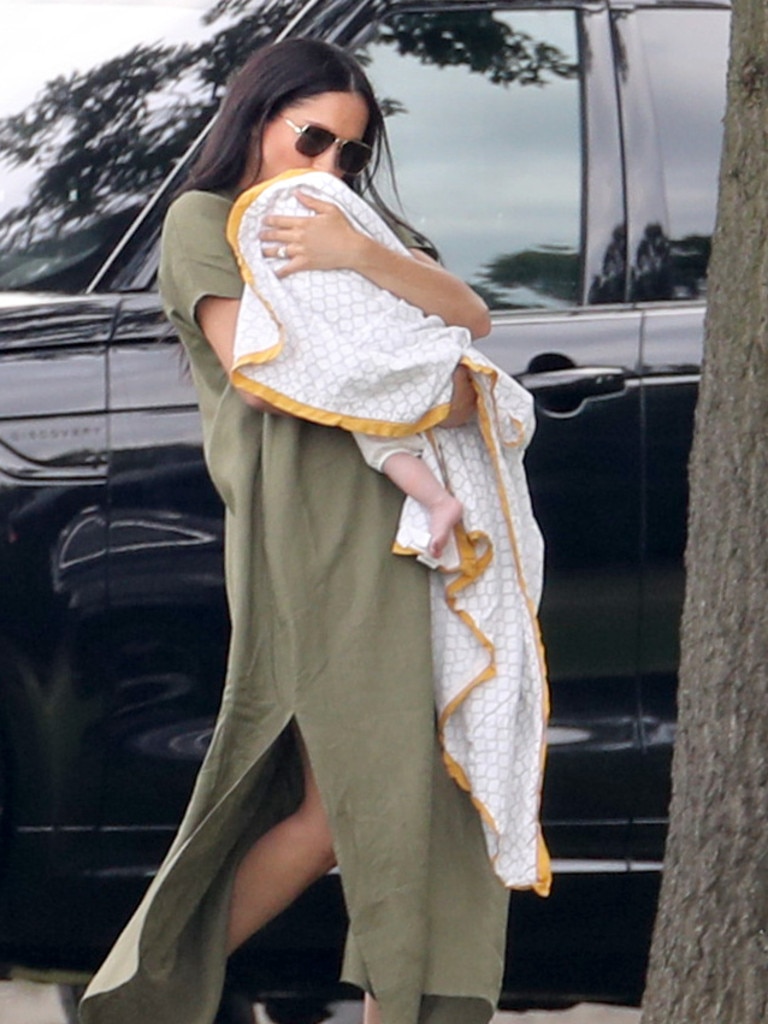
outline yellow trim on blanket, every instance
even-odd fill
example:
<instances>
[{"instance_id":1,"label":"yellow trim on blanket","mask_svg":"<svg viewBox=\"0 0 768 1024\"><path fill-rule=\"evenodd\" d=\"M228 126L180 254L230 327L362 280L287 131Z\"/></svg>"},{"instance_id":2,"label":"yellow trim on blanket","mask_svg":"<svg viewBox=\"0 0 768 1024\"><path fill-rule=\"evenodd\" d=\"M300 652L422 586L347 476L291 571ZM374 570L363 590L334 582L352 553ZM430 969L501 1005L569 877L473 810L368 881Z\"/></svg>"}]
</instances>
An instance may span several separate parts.
<instances>
[{"instance_id":1,"label":"yellow trim on blanket","mask_svg":"<svg viewBox=\"0 0 768 1024\"><path fill-rule=\"evenodd\" d=\"M518 575L532 622L534 637L544 684L542 692L542 714L545 727L550 715L550 701L545 654L537 611L527 591L510 510L506 498L505 492L499 481L499 490L515 559ZM537 856L539 881L533 887L534 891L543 896L549 895L552 879L550 856L539 825L538 833ZM487 411L483 403L482 412L479 416L483 433L498 476L498 465L495 452L490 441L490 427L487 417ZM479 365L466 356L462 362L474 372L491 376L494 386L498 378L497 372L490 367ZM508 447L519 447L526 442L524 424L516 418L510 417L517 428L519 436L517 442L506 442L501 438L502 443ZM541 794L547 751L546 744L543 744L540 768L539 798Z\"/></svg>"},{"instance_id":2,"label":"yellow trim on blanket","mask_svg":"<svg viewBox=\"0 0 768 1024\"><path fill-rule=\"evenodd\" d=\"M248 361L254 364L266 363L274 359L281 351L284 345L285 337L284 328L271 304L256 287L253 272L247 262L239 244L239 231L243 216L250 205L265 189L278 180L297 176L307 172L298 169L289 171L252 187L241 193L235 201L228 217L225 232L227 240L234 253L240 272L245 284L262 304L278 330L278 342L269 348L251 355Z\"/></svg>"},{"instance_id":3,"label":"yellow trim on blanket","mask_svg":"<svg viewBox=\"0 0 768 1024\"><path fill-rule=\"evenodd\" d=\"M438 720L437 727L444 765L448 773L461 788L468 793L472 802L488 826L498 834L499 828L488 807L472 792L470 783L462 767L448 752L445 743L445 724L476 687L493 678L497 675L494 645L464 609L457 608L456 595L469 584L480 577L492 560L492 545L485 534L478 532L468 533L459 525L455 530L456 540L460 555L460 567L458 576L446 584L446 601L452 612L458 616L488 653L488 664L443 710ZM486 542L485 551L478 558L475 547L482 541Z\"/></svg>"},{"instance_id":4,"label":"yellow trim on blanket","mask_svg":"<svg viewBox=\"0 0 768 1024\"><path fill-rule=\"evenodd\" d=\"M494 388L498 380L498 372L492 367L474 362L470 356L465 355L461 360L461 364L465 366L474 373L481 374L491 377L492 381L492 385ZM501 439L505 447L516 448L524 446L527 441L524 422L510 415L509 419L516 426L518 435L517 439L513 441L507 442Z\"/></svg>"},{"instance_id":5,"label":"yellow trim on blanket","mask_svg":"<svg viewBox=\"0 0 768 1024\"><path fill-rule=\"evenodd\" d=\"M404 437L425 431L438 424L447 417L450 411L450 403L439 405L430 410L416 423L397 423L348 415L331 410L317 408L298 401L246 376L239 369L252 362L251 356L239 359L230 372L231 382L237 387L261 398L282 411L294 416L320 424L383 437Z\"/></svg>"},{"instance_id":6,"label":"yellow trim on blanket","mask_svg":"<svg viewBox=\"0 0 768 1024\"><path fill-rule=\"evenodd\" d=\"M245 210L245 206L239 208L240 196L228 218L226 230L226 237L234 253L240 272L245 284L262 304L273 322L278 333L278 340L276 344L252 356L253 363L261 363L268 362L277 357L284 347L285 335L284 328L271 304L260 292L256 287L254 275L239 246L238 237L240 221ZM238 216L234 218L235 208L238 207Z\"/></svg>"},{"instance_id":7,"label":"yellow trim on blanket","mask_svg":"<svg viewBox=\"0 0 768 1024\"><path fill-rule=\"evenodd\" d=\"M449 775L468 795L484 821L495 833L499 831L493 815L481 800L473 793L468 779L462 767L447 751L445 741L445 725L474 689L497 675L494 645L465 610L457 606L458 596L463 589L480 577L492 561L493 549L489 538L478 530L469 534L460 524L454 530L461 563L454 578L446 583L445 591L446 603L468 628L488 654L488 663L442 711L437 726L443 761ZM536 610L527 590L511 512L501 476L496 448L485 396L478 391L478 420L483 438L494 468L498 493L506 524L518 579L530 618L544 686L542 698L542 717L545 726L549 716L549 700L544 652ZM539 896L549 895L552 880L550 859L539 823L537 835L537 880L530 885L509 887L514 888L532 888ZM475 373L490 376L494 385L499 376L492 368L476 364L466 358L462 361ZM543 743L539 777L539 800L541 795L546 748ZM522 443L525 439L524 424L516 420ZM398 553L406 553L396 545L392 548ZM430 435L431 444L437 444Z\"/></svg>"},{"instance_id":8,"label":"yellow trim on blanket","mask_svg":"<svg viewBox=\"0 0 768 1024\"><path fill-rule=\"evenodd\" d=\"M269 348L261 350L237 361L233 366L233 371L238 367L248 364L257 365L262 365L275 359L280 353L284 346L284 332L282 326L275 317L275 322L278 327L280 337L278 342ZM271 315L272 309L269 303L263 299L261 295L253 289L254 292L263 303Z\"/></svg>"},{"instance_id":9,"label":"yellow trim on blanket","mask_svg":"<svg viewBox=\"0 0 768 1024\"><path fill-rule=\"evenodd\" d=\"M507 525L509 538L514 557L518 578L529 614L542 678L544 682L542 698L542 712L545 726L549 716L549 698L545 655L536 608L528 592L524 575L511 511L501 479L497 453L494 446L489 414L481 395L478 395L478 419L497 477L497 487ZM539 825L538 858L538 868L539 878L533 888L539 895L546 895L550 892L552 878L550 858ZM543 774L546 757L546 745L543 745L540 769L539 796L540 800L543 782Z\"/></svg>"},{"instance_id":10,"label":"yellow trim on blanket","mask_svg":"<svg viewBox=\"0 0 768 1024\"><path fill-rule=\"evenodd\" d=\"M399 423L351 415L302 403L242 373L242 368L250 365L259 366L271 361L283 350L285 338L284 328L270 303L255 286L254 276L239 246L239 232L242 219L250 205L267 189L276 182L306 175L307 169L292 169L247 189L235 200L227 222L226 237L235 254L240 271L246 285L264 306L278 331L278 342L270 348L243 356L235 362L230 372L230 379L235 386L265 400L278 409L291 415L320 424L383 437L405 437L426 431L442 422L450 413L450 403L442 403L427 411L418 421L411 423Z\"/></svg>"},{"instance_id":11,"label":"yellow trim on blanket","mask_svg":"<svg viewBox=\"0 0 768 1024\"><path fill-rule=\"evenodd\" d=\"M458 762L450 756L447 751L443 750L443 761L449 775L469 797L473 805L489 828L498 833L499 829L496 822L485 805L471 791L470 783Z\"/></svg>"}]
</instances>

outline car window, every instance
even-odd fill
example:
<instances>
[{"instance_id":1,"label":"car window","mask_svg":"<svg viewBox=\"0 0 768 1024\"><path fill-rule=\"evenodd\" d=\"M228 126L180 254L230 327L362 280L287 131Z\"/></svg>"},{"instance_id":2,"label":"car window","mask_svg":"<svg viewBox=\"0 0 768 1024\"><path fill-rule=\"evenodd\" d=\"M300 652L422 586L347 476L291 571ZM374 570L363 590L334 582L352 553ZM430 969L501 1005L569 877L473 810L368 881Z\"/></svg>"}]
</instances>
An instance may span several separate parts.
<instances>
[{"instance_id":1,"label":"car window","mask_svg":"<svg viewBox=\"0 0 768 1024\"><path fill-rule=\"evenodd\" d=\"M706 273L716 212L719 162L722 138L728 47L728 12L723 10L661 10L643 9L636 12L647 63L662 160L667 209L672 280L672 299L688 299L704 296L706 287Z\"/></svg>"},{"instance_id":2,"label":"car window","mask_svg":"<svg viewBox=\"0 0 768 1024\"><path fill-rule=\"evenodd\" d=\"M86 286L125 230L213 114L229 75L260 42L271 38L301 4L298 0L251 4L236 0L36 0L9 0L3 6L3 26L0 41L0 290L42 289L74 293Z\"/></svg>"},{"instance_id":3,"label":"car window","mask_svg":"<svg viewBox=\"0 0 768 1024\"><path fill-rule=\"evenodd\" d=\"M359 52L385 109L399 192L406 219L436 246L445 264L478 289L492 308L562 308L577 303L580 291L581 184L580 97L576 20L573 10L495 11L480 8L471 10L403 12L385 19Z\"/></svg>"}]
</instances>

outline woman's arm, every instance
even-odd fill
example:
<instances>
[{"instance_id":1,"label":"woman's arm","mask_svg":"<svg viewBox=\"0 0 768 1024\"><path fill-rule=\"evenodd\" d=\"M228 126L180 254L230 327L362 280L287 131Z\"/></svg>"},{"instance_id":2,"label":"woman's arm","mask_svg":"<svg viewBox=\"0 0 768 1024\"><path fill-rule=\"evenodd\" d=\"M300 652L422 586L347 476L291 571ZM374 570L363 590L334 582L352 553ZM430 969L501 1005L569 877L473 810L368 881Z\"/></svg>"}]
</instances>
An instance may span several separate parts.
<instances>
[{"instance_id":1,"label":"woman's arm","mask_svg":"<svg viewBox=\"0 0 768 1024\"><path fill-rule=\"evenodd\" d=\"M268 255L276 255L278 248L285 246L291 261L278 272L280 277L306 269L352 269L401 298L420 308L427 314L436 314L448 324L467 328L473 338L485 336L490 330L490 317L485 303L468 285L448 272L423 252L413 251L414 258L392 250L356 230L336 205L299 192L300 201L315 213L314 217L273 216L266 219L262 240L274 244Z\"/></svg>"},{"instance_id":2,"label":"woman's arm","mask_svg":"<svg viewBox=\"0 0 768 1024\"><path fill-rule=\"evenodd\" d=\"M213 349L227 374L230 374L234 359L234 343L240 300L206 295L197 305L196 318L205 337ZM441 425L449 427L464 424L475 414L476 396L466 369L460 365L453 374L453 389L450 414ZM250 392L238 387L238 393L247 404L259 411L282 415L288 415Z\"/></svg>"},{"instance_id":3,"label":"woman's arm","mask_svg":"<svg viewBox=\"0 0 768 1024\"><path fill-rule=\"evenodd\" d=\"M418 250L411 250L414 259L393 251L362 235L362 252L356 266L351 267L375 283L422 309L426 314L436 314L448 325L466 327L473 339L484 337L490 332L491 324L489 313L484 301L470 287L443 268L427 254Z\"/></svg>"},{"instance_id":4,"label":"woman's arm","mask_svg":"<svg viewBox=\"0 0 768 1024\"><path fill-rule=\"evenodd\" d=\"M213 349L227 374L230 374L234 360L234 343L240 300L207 295L196 306L196 319L206 339ZM238 393L247 404L260 411L281 414L281 412L269 403L244 389L237 388Z\"/></svg>"}]
</instances>

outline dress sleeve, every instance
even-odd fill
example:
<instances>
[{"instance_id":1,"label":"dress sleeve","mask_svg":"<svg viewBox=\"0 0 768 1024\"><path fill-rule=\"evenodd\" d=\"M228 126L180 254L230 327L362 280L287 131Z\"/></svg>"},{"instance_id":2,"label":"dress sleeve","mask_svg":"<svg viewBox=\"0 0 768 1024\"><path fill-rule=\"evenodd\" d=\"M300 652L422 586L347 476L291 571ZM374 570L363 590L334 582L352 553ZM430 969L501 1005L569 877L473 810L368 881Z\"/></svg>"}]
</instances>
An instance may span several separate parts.
<instances>
[{"instance_id":1,"label":"dress sleeve","mask_svg":"<svg viewBox=\"0 0 768 1024\"><path fill-rule=\"evenodd\" d=\"M225 197L200 191L183 193L169 208L163 228L159 274L159 286L166 313L183 335L199 331L195 316L197 304L205 295L236 299L242 296L243 284L234 255L225 237L225 225L232 204Z\"/></svg>"}]
</instances>

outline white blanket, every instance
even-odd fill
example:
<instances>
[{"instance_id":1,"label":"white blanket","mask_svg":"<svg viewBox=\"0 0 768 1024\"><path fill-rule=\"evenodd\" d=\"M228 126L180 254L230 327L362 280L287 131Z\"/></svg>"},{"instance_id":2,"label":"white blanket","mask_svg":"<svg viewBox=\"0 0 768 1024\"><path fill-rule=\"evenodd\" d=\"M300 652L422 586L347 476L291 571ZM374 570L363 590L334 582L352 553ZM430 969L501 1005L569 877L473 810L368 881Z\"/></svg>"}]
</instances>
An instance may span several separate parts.
<instances>
[{"instance_id":1,"label":"white blanket","mask_svg":"<svg viewBox=\"0 0 768 1024\"><path fill-rule=\"evenodd\" d=\"M301 271L280 279L274 273L285 261L264 257L259 235L265 215L313 216L295 196L297 189L338 205L356 228L396 251L409 253L380 217L344 184L328 173L292 171L243 193L233 208L227 232L246 282L237 330L232 381L287 412L316 422L387 437L426 432L425 461L464 505L463 522L431 582L436 707L444 759L451 776L469 792L480 813L494 869L507 886L548 891L550 875L548 856L540 834L539 811L548 706L544 659L536 617L542 583L543 545L531 508L522 457L535 427L531 395L474 348L465 329L449 327L352 271ZM449 410L453 371L460 362L469 367L478 396L478 422L450 430L437 427ZM393 551L413 554L408 538L427 530L425 511L412 499L406 498Z\"/></svg>"}]
</instances>

